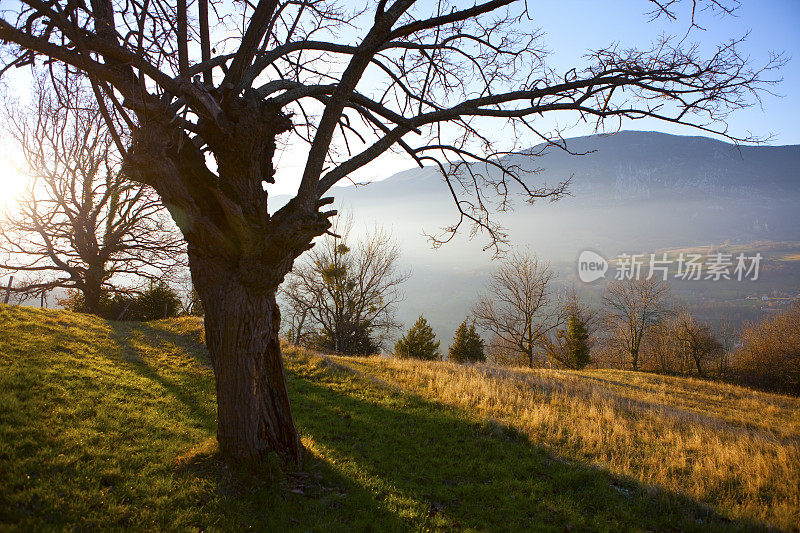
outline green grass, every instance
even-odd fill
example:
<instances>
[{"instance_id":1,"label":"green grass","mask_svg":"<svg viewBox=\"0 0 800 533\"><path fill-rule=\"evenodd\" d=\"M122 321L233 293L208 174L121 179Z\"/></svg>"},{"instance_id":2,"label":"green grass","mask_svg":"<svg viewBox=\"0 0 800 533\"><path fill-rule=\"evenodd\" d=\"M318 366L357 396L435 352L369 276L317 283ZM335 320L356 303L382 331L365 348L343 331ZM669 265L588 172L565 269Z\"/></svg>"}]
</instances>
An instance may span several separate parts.
<instances>
[{"instance_id":1,"label":"green grass","mask_svg":"<svg viewBox=\"0 0 800 533\"><path fill-rule=\"evenodd\" d=\"M284 472L273 462L262 467L229 467L216 452L214 388L198 320L182 319L141 324L115 323L73 313L0 306L0 529L38 530L114 528L193 530L399 531L456 530L518 531L523 530L748 530L765 528L761 521L732 519L710 505L577 459L479 411L446 404L384 381L385 372L367 372L380 362L351 366L289 348L286 353L290 393L299 429L308 452L303 470Z\"/></svg>"}]
</instances>

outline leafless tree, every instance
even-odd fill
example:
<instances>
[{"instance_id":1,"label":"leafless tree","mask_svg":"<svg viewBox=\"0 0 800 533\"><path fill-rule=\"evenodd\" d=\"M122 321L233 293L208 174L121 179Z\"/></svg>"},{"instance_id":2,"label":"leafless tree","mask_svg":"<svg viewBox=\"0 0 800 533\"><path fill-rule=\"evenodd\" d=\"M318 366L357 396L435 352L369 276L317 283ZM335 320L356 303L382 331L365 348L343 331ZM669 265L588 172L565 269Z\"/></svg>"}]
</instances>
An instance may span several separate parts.
<instances>
[{"instance_id":1,"label":"leafless tree","mask_svg":"<svg viewBox=\"0 0 800 533\"><path fill-rule=\"evenodd\" d=\"M647 359L650 359L643 369L672 374L695 374L701 377L711 377L712 373L718 376L724 375L725 366L724 361L726 355L723 345L713 331L710 325L699 320L687 309L678 309L667 316L658 324L654 326L643 343L643 351L648 354Z\"/></svg>"},{"instance_id":2,"label":"leafless tree","mask_svg":"<svg viewBox=\"0 0 800 533\"><path fill-rule=\"evenodd\" d=\"M188 270L184 270L173 283L172 286L176 292L181 302L180 314L184 316L203 316L204 313L201 300L191 281L191 276Z\"/></svg>"},{"instance_id":3,"label":"leafless tree","mask_svg":"<svg viewBox=\"0 0 800 533\"><path fill-rule=\"evenodd\" d=\"M4 4L0 14L1 72L10 67L53 60L85 74L111 124L125 124L131 136L115 135L128 177L156 188L186 237L193 278L205 306L206 338L217 380L218 438L223 451L239 458L261 457L273 450L289 459L300 460L302 448L291 415L280 351L276 291L295 259L329 228L326 194L333 186L390 149L401 150L420 164L440 165L459 215L450 232L468 220L500 241L506 236L488 215L496 207L505 208L516 190L529 202L563 196L566 184L539 186L505 156L518 150L512 139L542 138L552 145L566 149L559 136L541 130L534 121L543 114L570 112L602 128L608 120L654 118L729 135L724 120L729 113L754 103L784 59L773 56L764 67L751 67L741 52L741 39L722 43L706 57L686 38L658 38L645 50L613 46L589 51L583 64L560 72L549 64L542 35L523 26L531 19L522 0L479 0L468 8L446 1L378 0L352 12L339 3L323 0L264 0L226 4L212 0L121 2L109 0L24 0ZM308 140L309 150L296 197L276 211L270 212L263 183L273 181L276 141ZM694 15L707 7L728 12L733 0L690 0L692 17L686 26L694 32ZM676 17L679 10L675 2L650 1L654 17Z\"/></svg>"},{"instance_id":4,"label":"leafless tree","mask_svg":"<svg viewBox=\"0 0 800 533\"><path fill-rule=\"evenodd\" d=\"M739 331L733 320L725 318L718 323L716 330L717 335L722 345L722 350L718 362L718 374L721 378L727 375L730 367L730 355L734 352L739 336Z\"/></svg>"},{"instance_id":5,"label":"leafless tree","mask_svg":"<svg viewBox=\"0 0 800 533\"><path fill-rule=\"evenodd\" d=\"M314 331L309 315L312 308L318 304L315 299L318 293L308 294L303 290L303 279L299 276L291 274L281 287L279 292L282 303L282 319L289 343L299 346L309 345ZM299 272L296 266L294 272Z\"/></svg>"},{"instance_id":6,"label":"leafless tree","mask_svg":"<svg viewBox=\"0 0 800 533\"><path fill-rule=\"evenodd\" d=\"M15 289L21 297L42 295L44 291L56 288L76 289L82 294L84 311L99 313L102 294L130 292L149 280L170 278L186 261L182 238L164 209L157 194L150 187L132 182L122 175L119 168L120 161L105 123L93 100L83 97L78 90L64 91L65 98L57 98L42 84L38 84L34 107L26 112L16 106L7 109L7 124L29 164L31 180L25 195L0 223L0 270L28 276Z\"/></svg>"},{"instance_id":7,"label":"leafless tree","mask_svg":"<svg viewBox=\"0 0 800 533\"><path fill-rule=\"evenodd\" d=\"M724 352L723 345L715 335L709 324L699 322L689 311L683 310L678 313L678 327L675 333L678 341L682 345L684 352L695 368L698 376L707 377L708 364L721 357Z\"/></svg>"},{"instance_id":8,"label":"leafless tree","mask_svg":"<svg viewBox=\"0 0 800 533\"><path fill-rule=\"evenodd\" d=\"M795 395L800 395L800 302L794 301L788 309L766 315L761 321L747 324L743 327L741 338L742 345L738 347L733 355L732 367L733 375L744 384Z\"/></svg>"},{"instance_id":9,"label":"leafless tree","mask_svg":"<svg viewBox=\"0 0 800 533\"><path fill-rule=\"evenodd\" d=\"M603 296L604 308L610 341L615 347L617 352L624 355L633 370L639 370L641 363L640 357L643 338L654 325L660 322L669 310L669 285L655 276L649 279L632 277L628 279L611 281L608 285Z\"/></svg>"},{"instance_id":10,"label":"leafless tree","mask_svg":"<svg viewBox=\"0 0 800 533\"><path fill-rule=\"evenodd\" d=\"M682 344L678 340L676 333L679 328L679 316L675 313L670 313L657 324L653 325L648 333L642 341L640 361L640 369L665 374L686 374L691 368L687 366L687 362ZM620 367L626 367L627 357L617 355L620 362Z\"/></svg>"},{"instance_id":11,"label":"leafless tree","mask_svg":"<svg viewBox=\"0 0 800 533\"><path fill-rule=\"evenodd\" d=\"M548 335L561 325L566 315L565 309L555 293L552 282L554 275L548 264L539 261L535 255L522 252L514 252L504 259L498 268L491 276L485 293L481 295L472 310L472 315L479 327L501 339L505 345L524 356L529 365L533 367Z\"/></svg>"},{"instance_id":12,"label":"leafless tree","mask_svg":"<svg viewBox=\"0 0 800 533\"><path fill-rule=\"evenodd\" d=\"M281 310L281 316L289 342L298 346L304 346L309 345L314 331L309 315L312 308L317 305L316 298L320 293L308 294L303 290L303 281L300 276L290 274L288 279L281 285L279 293L282 301ZM299 268L295 267L294 273L299 272Z\"/></svg>"},{"instance_id":13,"label":"leafless tree","mask_svg":"<svg viewBox=\"0 0 800 533\"><path fill-rule=\"evenodd\" d=\"M340 353L366 355L377 352L392 330L399 327L396 317L396 306L403 297L399 287L410 275L399 271L397 263L400 255L400 248L388 233L379 228L369 232L356 243L351 239L352 219L339 217L333 228L339 237L327 236L291 273L283 291L286 310L295 340L300 340L314 332L322 347Z\"/></svg>"}]
</instances>

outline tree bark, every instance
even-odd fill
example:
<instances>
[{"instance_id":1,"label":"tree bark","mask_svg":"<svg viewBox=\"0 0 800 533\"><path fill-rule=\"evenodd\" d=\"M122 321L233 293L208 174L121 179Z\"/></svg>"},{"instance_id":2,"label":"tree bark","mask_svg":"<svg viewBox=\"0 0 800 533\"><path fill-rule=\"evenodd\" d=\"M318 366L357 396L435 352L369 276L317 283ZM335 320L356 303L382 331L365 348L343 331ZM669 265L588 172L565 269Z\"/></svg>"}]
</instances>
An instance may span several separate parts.
<instances>
[{"instance_id":1,"label":"tree bark","mask_svg":"<svg viewBox=\"0 0 800 533\"><path fill-rule=\"evenodd\" d=\"M102 288L97 282L96 284L93 280L85 282L82 291L84 298L84 312L95 315L100 315L100 303L102 296Z\"/></svg>"},{"instance_id":2,"label":"tree bark","mask_svg":"<svg viewBox=\"0 0 800 533\"><path fill-rule=\"evenodd\" d=\"M205 337L216 381L218 437L221 452L236 461L259 461L274 452L286 463L301 463L302 447L292 416L279 341L280 314L276 302L276 292L297 257L310 248L313 239L329 230L334 211L319 212L319 208L331 202L322 198L309 207L295 199L270 215L263 183L272 182L274 171L272 164L276 136L292 127L289 118L281 113L271 101L263 101L254 90L237 99L232 96L223 102L225 127L221 130L214 121L201 117L198 125L217 162L217 174L208 171L204 155L184 133L176 133L171 124L154 115L146 125L134 131L124 168L128 176L155 187L185 238L193 282L205 310Z\"/></svg>"},{"instance_id":3,"label":"tree bark","mask_svg":"<svg viewBox=\"0 0 800 533\"><path fill-rule=\"evenodd\" d=\"M221 272L211 268L201 276L194 275L196 271L209 265L196 265L200 261L195 258L192 270L197 289L201 296L205 309L205 334L216 382L218 424L217 437L222 452L233 459L241 461L258 461L274 451L286 462L300 463L302 459L302 447L293 419L288 395L279 339L280 312L276 302L275 290L257 291L238 282L232 272Z\"/></svg>"}]
</instances>

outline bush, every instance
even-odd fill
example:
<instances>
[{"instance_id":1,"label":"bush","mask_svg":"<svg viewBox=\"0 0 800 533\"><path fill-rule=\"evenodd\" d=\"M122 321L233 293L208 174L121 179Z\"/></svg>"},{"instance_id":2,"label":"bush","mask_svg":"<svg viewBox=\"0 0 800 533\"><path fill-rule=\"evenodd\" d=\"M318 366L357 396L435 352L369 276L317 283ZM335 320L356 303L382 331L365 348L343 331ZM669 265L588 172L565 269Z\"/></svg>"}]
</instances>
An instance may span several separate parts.
<instances>
[{"instance_id":1,"label":"bush","mask_svg":"<svg viewBox=\"0 0 800 533\"><path fill-rule=\"evenodd\" d=\"M413 358L431 360L439 359L441 357L438 351L440 343L435 340L435 335L432 329L421 314L417 321L401 339L396 342L395 349L395 355L404 358Z\"/></svg>"},{"instance_id":2,"label":"bush","mask_svg":"<svg viewBox=\"0 0 800 533\"><path fill-rule=\"evenodd\" d=\"M314 348L327 353L334 353L347 355L366 356L380 352L380 344L372 338L370 324L364 323L357 325L348 320L343 320L337 327L338 335L334 336L324 330L320 330L312 334L310 344Z\"/></svg>"},{"instance_id":3,"label":"bush","mask_svg":"<svg viewBox=\"0 0 800 533\"><path fill-rule=\"evenodd\" d=\"M178 316L181 306L181 302L175 290L165 283L161 282L156 284L151 282L151 286L140 295L134 298L131 307L128 312L128 316L122 317L131 320L147 321Z\"/></svg>"},{"instance_id":4,"label":"bush","mask_svg":"<svg viewBox=\"0 0 800 533\"><path fill-rule=\"evenodd\" d=\"M787 311L768 317L760 322L746 326L741 337L742 345L734 354L732 363L733 371L740 382L747 385L791 394L800 395L800 303L795 302Z\"/></svg>"},{"instance_id":5,"label":"bush","mask_svg":"<svg viewBox=\"0 0 800 533\"><path fill-rule=\"evenodd\" d=\"M454 338L453 342L449 350L448 357L450 361L461 363L486 361L486 357L484 349L484 342L475 330L474 324L467 326L467 320L464 320L457 329Z\"/></svg>"},{"instance_id":6,"label":"bush","mask_svg":"<svg viewBox=\"0 0 800 533\"><path fill-rule=\"evenodd\" d=\"M100 298L100 303L99 317L117 321L132 299L131 295L115 294L105 291ZM57 304L70 311L81 313L89 313L85 303L85 299L82 292L74 289L69 289L64 298L57 299Z\"/></svg>"},{"instance_id":7,"label":"bush","mask_svg":"<svg viewBox=\"0 0 800 533\"><path fill-rule=\"evenodd\" d=\"M100 317L110 320L120 320L147 321L178 316L181 309L181 302L176 292L166 283L161 282L157 283L151 283L150 287L139 295L129 294L112 294L107 292L102 295L100 302ZM58 303L68 310L76 312L86 312L83 295L80 291L69 291L65 298L58 300Z\"/></svg>"}]
</instances>

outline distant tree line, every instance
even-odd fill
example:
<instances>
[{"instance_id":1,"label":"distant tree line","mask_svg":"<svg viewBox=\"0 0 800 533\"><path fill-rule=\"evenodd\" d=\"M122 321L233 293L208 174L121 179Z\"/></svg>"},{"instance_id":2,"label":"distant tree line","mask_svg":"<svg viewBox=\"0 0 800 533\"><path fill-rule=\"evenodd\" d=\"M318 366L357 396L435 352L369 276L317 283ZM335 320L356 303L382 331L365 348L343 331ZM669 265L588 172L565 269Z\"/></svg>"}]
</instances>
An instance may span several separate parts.
<instances>
[{"instance_id":1,"label":"distant tree line","mask_svg":"<svg viewBox=\"0 0 800 533\"><path fill-rule=\"evenodd\" d=\"M591 365L729 381L776 391L800 394L800 301L794 304L786 311L746 325L737 333L730 322L723 321L716 329L679 304L671 294L669 285L658 277L615 280L606 285L599 308L593 308L582 301L574 289L557 292L549 266L531 255L518 252L508 256L490 278L486 291L473 308L473 314L483 330L493 335L488 346L488 358L496 363L537 367L580 369Z\"/></svg>"}]
</instances>

